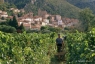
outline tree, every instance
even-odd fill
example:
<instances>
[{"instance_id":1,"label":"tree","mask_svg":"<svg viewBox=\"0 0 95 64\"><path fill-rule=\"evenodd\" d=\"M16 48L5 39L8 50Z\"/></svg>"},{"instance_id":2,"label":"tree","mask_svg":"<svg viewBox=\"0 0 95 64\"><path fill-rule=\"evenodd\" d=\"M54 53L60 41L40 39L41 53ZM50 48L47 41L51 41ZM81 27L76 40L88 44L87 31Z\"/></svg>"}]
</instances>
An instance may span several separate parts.
<instances>
[{"instance_id":1,"label":"tree","mask_svg":"<svg viewBox=\"0 0 95 64\"><path fill-rule=\"evenodd\" d=\"M36 3L36 4L38 7L42 7L45 3L45 0L37 0Z\"/></svg>"},{"instance_id":2,"label":"tree","mask_svg":"<svg viewBox=\"0 0 95 64\"><path fill-rule=\"evenodd\" d=\"M18 15L18 17L20 17L25 13L20 12L16 15Z\"/></svg>"},{"instance_id":3,"label":"tree","mask_svg":"<svg viewBox=\"0 0 95 64\"><path fill-rule=\"evenodd\" d=\"M48 28L45 26L41 26L41 30L43 31L44 30Z\"/></svg>"},{"instance_id":4,"label":"tree","mask_svg":"<svg viewBox=\"0 0 95 64\"><path fill-rule=\"evenodd\" d=\"M11 26L16 28L17 30L18 26L18 22L17 21L16 16L13 16L13 20L10 20L10 24Z\"/></svg>"},{"instance_id":5,"label":"tree","mask_svg":"<svg viewBox=\"0 0 95 64\"><path fill-rule=\"evenodd\" d=\"M82 10L79 15L79 18L81 22L82 29L85 31L86 31L90 30L91 24L95 17L92 11L88 8L85 8L87 9Z\"/></svg>"},{"instance_id":6,"label":"tree","mask_svg":"<svg viewBox=\"0 0 95 64\"><path fill-rule=\"evenodd\" d=\"M5 18L3 17L0 18L3 20L5 20Z\"/></svg>"},{"instance_id":7,"label":"tree","mask_svg":"<svg viewBox=\"0 0 95 64\"><path fill-rule=\"evenodd\" d=\"M7 32L7 33L11 33L16 32L16 29L13 27L5 25L0 25L0 31Z\"/></svg>"},{"instance_id":8,"label":"tree","mask_svg":"<svg viewBox=\"0 0 95 64\"><path fill-rule=\"evenodd\" d=\"M0 10L7 11L9 11L10 8L15 8L17 7L13 4L11 4L4 2L6 3L0 3Z\"/></svg>"},{"instance_id":9,"label":"tree","mask_svg":"<svg viewBox=\"0 0 95 64\"><path fill-rule=\"evenodd\" d=\"M25 29L23 25L23 22L19 27L18 29L22 31L21 32L25 31Z\"/></svg>"}]
</instances>

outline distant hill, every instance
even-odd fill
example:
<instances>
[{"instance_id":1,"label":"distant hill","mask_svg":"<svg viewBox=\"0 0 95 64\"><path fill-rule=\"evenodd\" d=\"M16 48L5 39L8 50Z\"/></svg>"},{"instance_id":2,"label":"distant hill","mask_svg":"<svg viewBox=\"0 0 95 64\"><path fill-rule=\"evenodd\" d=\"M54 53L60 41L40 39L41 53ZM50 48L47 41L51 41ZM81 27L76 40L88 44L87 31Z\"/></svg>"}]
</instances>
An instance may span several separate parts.
<instances>
[{"instance_id":1,"label":"distant hill","mask_svg":"<svg viewBox=\"0 0 95 64\"><path fill-rule=\"evenodd\" d=\"M71 4L64 0L35 0L37 1L33 4L35 5L31 4L31 3L26 5L25 8L26 11L30 11L33 10L34 7L34 11L38 11L36 9L39 8L43 10L45 10L49 13L54 14L59 14L65 17L69 17L73 18L71 17L76 18L78 17L78 14L81 9L80 9L77 7ZM37 8L35 8L35 7L36 7Z\"/></svg>"},{"instance_id":2,"label":"distant hill","mask_svg":"<svg viewBox=\"0 0 95 64\"><path fill-rule=\"evenodd\" d=\"M78 14L81 9L71 4L65 0L37 0L36 1L33 5L31 2L36 0L4 0L7 2L12 3L13 3L19 8L24 8L27 12L32 11L35 13L33 14L37 14L37 12L39 8L43 10L45 10L49 13L54 14L59 14L65 17L76 18L78 18Z\"/></svg>"},{"instance_id":3,"label":"distant hill","mask_svg":"<svg viewBox=\"0 0 95 64\"><path fill-rule=\"evenodd\" d=\"M95 14L95 0L67 0L68 2L82 9L86 8L90 8Z\"/></svg>"}]
</instances>

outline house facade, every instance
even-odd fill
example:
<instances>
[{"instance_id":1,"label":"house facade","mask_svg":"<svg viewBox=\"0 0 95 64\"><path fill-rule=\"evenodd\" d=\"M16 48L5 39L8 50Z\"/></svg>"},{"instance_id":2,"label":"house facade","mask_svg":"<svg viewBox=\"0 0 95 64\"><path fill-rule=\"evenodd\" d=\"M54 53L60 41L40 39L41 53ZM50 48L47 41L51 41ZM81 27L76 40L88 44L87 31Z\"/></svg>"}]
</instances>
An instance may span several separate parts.
<instances>
[{"instance_id":1,"label":"house facade","mask_svg":"<svg viewBox=\"0 0 95 64\"><path fill-rule=\"evenodd\" d=\"M7 18L8 16L7 12L3 11L0 10L0 18Z\"/></svg>"},{"instance_id":2,"label":"house facade","mask_svg":"<svg viewBox=\"0 0 95 64\"><path fill-rule=\"evenodd\" d=\"M61 20L61 16L60 15L56 15L56 20Z\"/></svg>"}]
</instances>

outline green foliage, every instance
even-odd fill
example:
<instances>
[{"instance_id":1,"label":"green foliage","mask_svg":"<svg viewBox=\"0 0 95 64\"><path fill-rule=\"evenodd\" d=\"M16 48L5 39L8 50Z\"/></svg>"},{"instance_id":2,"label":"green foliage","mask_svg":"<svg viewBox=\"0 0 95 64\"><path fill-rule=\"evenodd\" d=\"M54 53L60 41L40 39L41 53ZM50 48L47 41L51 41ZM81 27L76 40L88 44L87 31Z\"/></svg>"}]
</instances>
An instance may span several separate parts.
<instances>
[{"instance_id":1,"label":"green foliage","mask_svg":"<svg viewBox=\"0 0 95 64\"><path fill-rule=\"evenodd\" d=\"M57 27L50 27L47 29L53 32L60 33L62 29Z\"/></svg>"},{"instance_id":2,"label":"green foliage","mask_svg":"<svg viewBox=\"0 0 95 64\"><path fill-rule=\"evenodd\" d=\"M25 6L24 8L27 13L29 12L33 12L34 14L34 16L38 14L38 7L30 3L31 4L27 4L26 8Z\"/></svg>"},{"instance_id":3,"label":"green foliage","mask_svg":"<svg viewBox=\"0 0 95 64\"><path fill-rule=\"evenodd\" d=\"M30 30L30 29L25 32L29 33L40 33L40 30Z\"/></svg>"},{"instance_id":4,"label":"green foliage","mask_svg":"<svg viewBox=\"0 0 95 64\"><path fill-rule=\"evenodd\" d=\"M17 16L13 16L13 17L12 21L10 18L9 23L9 25L16 28L17 30L18 26L18 23L16 17Z\"/></svg>"},{"instance_id":5,"label":"green foliage","mask_svg":"<svg viewBox=\"0 0 95 64\"><path fill-rule=\"evenodd\" d=\"M1 31L8 32L6 33L11 33L16 32L16 31L18 28L22 30L23 32L25 30L22 24L21 25L19 28L18 23L15 16L14 15L13 19L6 19L6 21L0 23L0 24L2 28L1 27ZM4 27L2 27L2 26L3 26Z\"/></svg>"},{"instance_id":6,"label":"green foliage","mask_svg":"<svg viewBox=\"0 0 95 64\"><path fill-rule=\"evenodd\" d=\"M92 30L89 34L87 33L88 34L76 32L77 33L71 33L67 35L67 40L66 40L68 44L68 49L67 47L68 53L66 54L67 56L66 57L68 61L66 62L72 64L76 64L81 62L85 63L89 63L88 62L92 64L93 63L95 62L94 59L95 61L95 54L94 56L95 52L95 49L94 51L95 48L94 49L95 46L95 45L91 45L94 43L95 43L93 39L93 38L94 35L95 37L95 34L93 33L93 35L92 37L92 33L93 31L94 32L95 32L95 30Z\"/></svg>"},{"instance_id":7,"label":"green foliage","mask_svg":"<svg viewBox=\"0 0 95 64\"><path fill-rule=\"evenodd\" d=\"M95 14L95 8L94 10L95 6L95 0L35 0L37 1L33 4L32 5L31 0L5 0L5 2L7 2L15 4L17 7L17 8L21 8L19 9L24 8L25 8L26 11L29 12L31 11L34 12L34 15L37 15L37 12L39 8L43 10L49 11L48 12L48 13L55 14L59 14L65 17L76 18L78 18L78 14L80 10L80 7L82 9L87 7L90 8ZM1 7L3 10L7 9L3 7L5 6L1 6Z\"/></svg>"},{"instance_id":8,"label":"green foliage","mask_svg":"<svg viewBox=\"0 0 95 64\"><path fill-rule=\"evenodd\" d=\"M7 27L8 26L8 30L5 29L3 29L3 27L2 28L4 32L11 32L12 33L12 30L13 30L13 32L17 30L17 31L20 31L21 33L25 31L25 28L24 28L23 24L21 24L19 27L18 24L17 20L15 16L13 17L13 19L8 19L5 22L1 22L0 25L4 25L4 27ZM12 28L12 29L9 29L9 28ZM15 29L14 29L15 28ZM4 30L5 30L5 31ZM10 31L9 30L10 30Z\"/></svg>"},{"instance_id":9,"label":"green foliage","mask_svg":"<svg viewBox=\"0 0 95 64\"><path fill-rule=\"evenodd\" d=\"M36 1L35 5L39 7L37 8L40 8L44 5L46 0L36 0Z\"/></svg>"},{"instance_id":10,"label":"green foliage","mask_svg":"<svg viewBox=\"0 0 95 64\"><path fill-rule=\"evenodd\" d=\"M15 4L18 8L23 8L26 4L27 3L28 3L32 0L5 0L5 2L11 3Z\"/></svg>"},{"instance_id":11,"label":"green foliage","mask_svg":"<svg viewBox=\"0 0 95 64\"><path fill-rule=\"evenodd\" d=\"M11 8L15 8L17 7L13 4L6 3L2 3L1 5L0 3L0 10L7 11Z\"/></svg>"},{"instance_id":12,"label":"green foliage","mask_svg":"<svg viewBox=\"0 0 95 64\"><path fill-rule=\"evenodd\" d=\"M8 22L4 21L6 22L0 22L0 25L8 25Z\"/></svg>"},{"instance_id":13,"label":"green foliage","mask_svg":"<svg viewBox=\"0 0 95 64\"><path fill-rule=\"evenodd\" d=\"M87 37L88 41L89 47L91 50L95 50L95 28L93 28L92 31L91 31L87 34L88 38Z\"/></svg>"},{"instance_id":14,"label":"green foliage","mask_svg":"<svg viewBox=\"0 0 95 64\"><path fill-rule=\"evenodd\" d=\"M1 49L0 47L0 53L1 51L0 56L0 60L1 64L5 64L4 63L6 64L8 62L10 64L15 64L13 63L20 64L24 64L22 63L27 64L32 64L30 63L35 64L40 64L38 63L44 64L48 64L50 63L50 59L48 55L47 54L49 48L50 46L51 48L52 52L53 51L53 47L55 43L53 43L54 39L50 39L50 38L49 34L36 34L38 33L28 34L24 33L20 34L8 34L0 32L0 44L3 44L1 45L0 45ZM50 45L51 45L53 46L51 47Z\"/></svg>"},{"instance_id":15,"label":"green foliage","mask_svg":"<svg viewBox=\"0 0 95 64\"><path fill-rule=\"evenodd\" d=\"M91 10L87 8L81 11L79 17L81 18L79 18L81 22L82 29L85 31L87 31L91 29L93 22L94 24L95 19L94 21L95 17ZM93 26L94 26L95 25L93 25Z\"/></svg>"},{"instance_id":16,"label":"green foliage","mask_svg":"<svg viewBox=\"0 0 95 64\"><path fill-rule=\"evenodd\" d=\"M16 29L13 27L4 25L0 25L0 31L7 32L8 33L12 33L16 32Z\"/></svg>"},{"instance_id":17,"label":"green foliage","mask_svg":"<svg viewBox=\"0 0 95 64\"><path fill-rule=\"evenodd\" d=\"M41 28L39 29L43 30L47 29L47 26L41 26Z\"/></svg>"},{"instance_id":18,"label":"green foliage","mask_svg":"<svg viewBox=\"0 0 95 64\"><path fill-rule=\"evenodd\" d=\"M0 10L5 11L7 12L9 16L12 15L13 15L13 11L9 10L11 8L15 8L17 7L13 4L9 3L3 3L1 4L0 5Z\"/></svg>"},{"instance_id":19,"label":"green foliage","mask_svg":"<svg viewBox=\"0 0 95 64\"><path fill-rule=\"evenodd\" d=\"M64 0L58 0L60 1L56 0L35 0L37 1L33 4L29 1L31 0L23 0L25 1L19 0L20 1L16 0L18 1L13 1L14 4L17 5L18 8L23 8L23 6L26 12L31 12L31 11L35 14L33 15L37 15L38 10L40 7L41 10L45 10L49 13L54 14L59 14L66 17L74 18L78 18L78 14L80 10L80 9L72 5L66 1ZM27 3L29 4L26 4Z\"/></svg>"},{"instance_id":20,"label":"green foliage","mask_svg":"<svg viewBox=\"0 0 95 64\"><path fill-rule=\"evenodd\" d=\"M7 12L9 16L13 16L13 14L14 14L12 10L7 10Z\"/></svg>"},{"instance_id":21,"label":"green foliage","mask_svg":"<svg viewBox=\"0 0 95 64\"><path fill-rule=\"evenodd\" d=\"M18 15L18 17L20 17L24 15L24 13L20 12L16 15Z\"/></svg>"},{"instance_id":22,"label":"green foliage","mask_svg":"<svg viewBox=\"0 0 95 64\"><path fill-rule=\"evenodd\" d=\"M17 28L20 29L23 33L25 30L25 29L23 25L23 23Z\"/></svg>"},{"instance_id":23,"label":"green foliage","mask_svg":"<svg viewBox=\"0 0 95 64\"><path fill-rule=\"evenodd\" d=\"M28 64L32 63L33 64L40 64L38 63L45 64L51 64L49 63L54 61L50 60L50 59L54 57L54 53L56 52L55 46L56 42L55 44L55 38L57 38L57 34L55 32L43 34L39 33L27 33L23 32L22 34L12 34L0 32L0 44L3 44L1 45L0 46L0 60L1 64L7 63L12 64L16 63L23 64L23 63ZM79 33L77 30L76 33L67 33L67 37L65 41L64 41L66 52L67 52L65 56L67 61L65 62L68 64L77 64L81 62L86 63L90 62L89 63L91 64L95 62L95 29L94 27L91 31L86 34L87 33ZM47 55L48 51L50 55L50 56ZM65 33L64 35L66 35Z\"/></svg>"},{"instance_id":24,"label":"green foliage","mask_svg":"<svg viewBox=\"0 0 95 64\"><path fill-rule=\"evenodd\" d=\"M1 17L1 20L5 20L5 18L3 17Z\"/></svg>"},{"instance_id":25,"label":"green foliage","mask_svg":"<svg viewBox=\"0 0 95 64\"><path fill-rule=\"evenodd\" d=\"M53 32L57 33L61 32L61 29L57 27L46 26L42 26L41 28L41 32L44 33L48 33Z\"/></svg>"},{"instance_id":26,"label":"green foliage","mask_svg":"<svg viewBox=\"0 0 95 64\"><path fill-rule=\"evenodd\" d=\"M72 5L66 1L64 0L60 0L59 2L58 0L52 0L52 1L51 0L47 1L48 4L46 5L50 7L53 13L54 12L54 14L59 14L65 17L76 18L78 17L78 13L79 13L80 9ZM54 11L55 11L55 12Z\"/></svg>"},{"instance_id":27,"label":"green foliage","mask_svg":"<svg viewBox=\"0 0 95 64\"><path fill-rule=\"evenodd\" d=\"M95 8L94 10L95 6L95 0L67 0L68 2L82 9L86 8L90 8L95 14Z\"/></svg>"}]
</instances>

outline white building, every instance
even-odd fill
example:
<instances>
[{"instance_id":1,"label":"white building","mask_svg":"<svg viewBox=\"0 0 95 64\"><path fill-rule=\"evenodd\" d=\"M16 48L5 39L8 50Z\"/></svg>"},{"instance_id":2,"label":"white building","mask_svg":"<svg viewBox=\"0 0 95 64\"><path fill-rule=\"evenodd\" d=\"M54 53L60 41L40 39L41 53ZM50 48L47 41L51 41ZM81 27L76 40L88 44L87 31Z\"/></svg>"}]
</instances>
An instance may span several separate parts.
<instances>
[{"instance_id":1,"label":"white building","mask_svg":"<svg viewBox=\"0 0 95 64\"><path fill-rule=\"evenodd\" d=\"M58 25L62 25L63 24L62 20L58 20Z\"/></svg>"},{"instance_id":2,"label":"white building","mask_svg":"<svg viewBox=\"0 0 95 64\"><path fill-rule=\"evenodd\" d=\"M43 19L43 22L47 23L48 24L49 24L49 20L47 19Z\"/></svg>"},{"instance_id":3,"label":"white building","mask_svg":"<svg viewBox=\"0 0 95 64\"><path fill-rule=\"evenodd\" d=\"M20 24L23 23L25 23L26 20L26 23L31 24L33 21L34 23L33 18L23 18L19 20Z\"/></svg>"},{"instance_id":4,"label":"white building","mask_svg":"<svg viewBox=\"0 0 95 64\"><path fill-rule=\"evenodd\" d=\"M6 18L9 16L7 15L3 14L5 15L1 15L1 19L2 17Z\"/></svg>"},{"instance_id":5,"label":"white building","mask_svg":"<svg viewBox=\"0 0 95 64\"><path fill-rule=\"evenodd\" d=\"M30 18L26 18L26 19L23 20L25 21L29 21L29 23L30 23L34 20Z\"/></svg>"},{"instance_id":6,"label":"white building","mask_svg":"<svg viewBox=\"0 0 95 64\"><path fill-rule=\"evenodd\" d=\"M42 21L42 17L34 17L34 21Z\"/></svg>"},{"instance_id":7,"label":"white building","mask_svg":"<svg viewBox=\"0 0 95 64\"><path fill-rule=\"evenodd\" d=\"M2 12L2 10L0 10L0 15Z\"/></svg>"},{"instance_id":8,"label":"white building","mask_svg":"<svg viewBox=\"0 0 95 64\"><path fill-rule=\"evenodd\" d=\"M40 26L46 26L48 24L46 22L42 22L42 25Z\"/></svg>"},{"instance_id":9,"label":"white building","mask_svg":"<svg viewBox=\"0 0 95 64\"><path fill-rule=\"evenodd\" d=\"M21 11L17 9L14 9L13 12L15 13L19 13Z\"/></svg>"}]
</instances>

